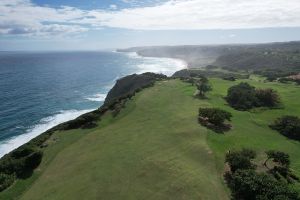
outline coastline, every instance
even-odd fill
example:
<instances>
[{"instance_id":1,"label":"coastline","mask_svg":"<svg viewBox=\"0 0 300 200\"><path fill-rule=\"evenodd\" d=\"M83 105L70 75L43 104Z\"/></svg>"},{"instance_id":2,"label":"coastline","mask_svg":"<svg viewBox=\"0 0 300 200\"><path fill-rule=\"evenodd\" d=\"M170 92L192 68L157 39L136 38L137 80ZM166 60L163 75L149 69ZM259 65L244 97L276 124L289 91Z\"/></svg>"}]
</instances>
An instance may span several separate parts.
<instances>
[{"instance_id":1,"label":"coastline","mask_svg":"<svg viewBox=\"0 0 300 200\"><path fill-rule=\"evenodd\" d=\"M74 112L66 118L62 116L61 112L55 115L47 117L40 120L41 123L37 124L29 129L23 134L16 136L14 136L0 142L0 159L7 154L20 147L28 143L32 140L46 133L50 130L64 123L68 122L77 118L83 115L94 111L101 108L102 104L98 108L87 110L70 110L66 112ZM140 55L136 52L130 52L136 54L134 55L141 58L150 60L157 59L158 61L162 59L169 59L166 62L170 61L180 63L177 68L175 68L171 73L169 68L164 71L163 70L159 71L148 68L149 69L143 69L144 66L140 66L138 73L141 74L150 71L150 72L154 71L154 73L167 72L165 75L170 76L174 73L179 70L188 68L188 65L186 61L181 59L166 57L153 57ZM61 118L57 120L57 119L47 124L43 124L48 118L52 118L56 116L58 114ZM93 101L97 101L97 97L88 97L88 99ZM112 51L118 53L127 53L125 52ZM116 82L116 79L114 83L109 90L109 92ZM162 66L156 66L158 70L158 68ZM103 98L104 94L102 96L98 98ZM122 78L121 76L117 78ZM133 55L129 55L129 56L133 56ZM128 55L128 51L127 54Z\"/></svg>"}]
</instances>

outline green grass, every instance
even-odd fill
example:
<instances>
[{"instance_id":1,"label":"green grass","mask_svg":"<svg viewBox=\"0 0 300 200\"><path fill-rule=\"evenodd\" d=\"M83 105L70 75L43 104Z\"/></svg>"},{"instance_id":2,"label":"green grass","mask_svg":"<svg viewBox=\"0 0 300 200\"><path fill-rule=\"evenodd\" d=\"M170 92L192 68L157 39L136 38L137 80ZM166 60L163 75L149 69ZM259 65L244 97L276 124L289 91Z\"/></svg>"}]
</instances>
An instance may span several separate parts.
<instances>
[{"instance_id":1,"label":"green grass","mask_svg":"<svg viewBox=\"0 0 300 200\"><path fill-rule=\"evenodd\" d=\"M206 199L229 199L228 190L222 179L224 168L224 155L229 150L247 147L257 150L259 155L257 160L258 164L264 160L263 152L272 149L282 150L290 154L292 162L292 168L299 177L300 175L300 142L289 140L267 126L275 119L284 114L300 115L299 101L300 97L299 87L277 83L265 83L258 77L251 77L251 80L244 80L259 88L271 87L280 93L284 108L280 109L257 109L250 112L242 112L234 110L227 105L223 98L226 94L228 88L243 80L233 82L217 79L210 79L214 89L205 100L196 99L192 96L195 90L194 86L175 80L157 82L155 86L144 90L136 95L126 106L115 119L110 114L106 114L94 129L65 131L55 133L49 141L49 145L46 149L42 163L30 179L19 181L9 189L0 194L0 199L15 199L32 200L39 199L72 200L81 199ZM217 134L199 125L197 121L198 107L217 107L230 111L233 115L232 123L233 129L223 134ZM300 191L300 187L297 183L296 188Z\"/></svg>"},{"instance_id":2,"label":"green grass","mask_svg":"<svg viewBox=\"0 0 300 200\"><path fill-rule=\"evenodd\" d=\"M222 182L221 174L217 173L215 158L206 142L207 131L197 123L197 116L198 108L201 104L206 103L193 98L194 89L188 85L177 80L158 82L155 87L149 88L138 94L114 120L108 115L100 122L98 127L80 137L74 142L65 146L47 165L39 176L26 191L22 194L20 199L28 200L41 199L65 199L178 199L226 199L227 193L226 188ZM61 141L60 137L72 137L64 135L64 131L54 135L59 140L48 147L54 151ZM51 152L45 152L45 162L51 156Z\"/></svg>"},{"instance_id":3,"label":"green grass","mask_svg":"<svg viewBox=\"0 0 300 200\"><path fill-rule=\"evenodd\" d=\"M224 155L228 150L237 149L244 147L255 149L259 154L258 164L263 162L264 156L264 151L274 149L284 151L290 155L292 163L291 167L300 178L300 143L286 138L275 131L272 130L267 126L271 123L278 117L285 115L293 115L300 116L300 109L299 104L300 94L299 87L290 84L270 83L265 83L255 78L251 80L243 80L258 88L272 88L278 91L281 97L283 104L283 109L258 109L247 112L236 111L228 106L223 98L226 94L229 87L238 83L236 82L231 82L218 79L212 79L213 86L214 90L210 93L208 102L213 106L219 107L225 109L233 114L232 124L233 126L232 130L223 135L217 134L209 130L208 138L208 142L213 151L216 158L218 169L220 172L224 170ZM300 191L300 185L296 184L298 190Z\"/></svg>"}]
</instances>

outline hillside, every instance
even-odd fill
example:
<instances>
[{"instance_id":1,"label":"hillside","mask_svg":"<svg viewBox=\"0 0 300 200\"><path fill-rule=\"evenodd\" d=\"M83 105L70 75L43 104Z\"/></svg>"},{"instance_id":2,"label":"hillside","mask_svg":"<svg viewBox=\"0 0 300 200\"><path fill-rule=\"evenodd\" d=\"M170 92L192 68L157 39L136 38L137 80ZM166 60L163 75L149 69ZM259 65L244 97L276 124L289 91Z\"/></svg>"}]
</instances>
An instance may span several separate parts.
<instances>
[{"instance_id":1,"label":"hillside","mask_svg":"<svg viewBox=\"0 0 300 200\"><path fill-rule=\"evenodd\" d=\"M272 83L263 83L259 77L253 76L249 79L233 82L214 78L210 79L214 90L208 95L208 99L201 100L193 97L196 87L178 80L165 80L156 82L154 87L147 88L138 93L130 100L126 102L125 106L117 116L113 117L110 111L106 112L96 123L97 126L91 129L58 130L47 140L42 163L29 179L19 180L8 189L0 193L0 199L21 199L25 200L44 199L165 199L229 199L229 193L223 179L225 153L229 150L247 147L257 150L259 155L256 162L261 163L265 159L263 155L265 150L275 149L287 152L291 157L292 169L296 175L300 176L300 142L289 140L267 127L271 121L284 114L300 115L300 109L296 100L300 98L299 87L290 84ZM260 88L270 87L277 90L282 98L284 108L269 110L260 109L249 112L236 111L225 104L224 97L228 88L240 81L246 81ZM217 134L199 125L197 121L198 107L216 106L229 111L233 114L232 124L233 128L225 134ZM300 192L300 186L297 182L296 187Z\"/></svg>"},{"instance_id":2,"label":"hillside","mask_svg":"<svg viewBox=\"0 0 300 200\"><path fill-rule=\"evenodd\" d=\"M253 44L223 45L206 45L172 46L141 47L138 47L120 50L118 51L127 52L136 52L140 55L154 57L165 57L176 58L185 60L190 68L199 68L206 67L208 64L233 70L251 70L274 69L284 69L282 68L293 70L300 71L300 42L283 42L281 43Z\"/></svg>"}]
</instances>

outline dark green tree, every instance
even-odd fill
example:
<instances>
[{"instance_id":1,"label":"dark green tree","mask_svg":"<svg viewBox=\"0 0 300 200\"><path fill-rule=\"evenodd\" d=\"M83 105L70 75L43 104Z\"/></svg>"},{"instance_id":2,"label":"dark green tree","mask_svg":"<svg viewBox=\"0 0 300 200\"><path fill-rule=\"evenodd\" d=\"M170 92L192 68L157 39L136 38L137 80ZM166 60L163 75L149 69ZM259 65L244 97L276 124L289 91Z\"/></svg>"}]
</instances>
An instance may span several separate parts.
<instances>
[{"instance_id":1,"label":"dark green tree","mask_svg":"<svg viewBox=\"0 0 300 200\"><path fill-rule=\"evenodd\" d=\"M198 91L199 91L199 96L201 97L205 97L205 93L206 93L212 90L212 88L210 84L209 83L208 79L206 77L202 77L201 79L196 82L196 86Z\"/></svg>"},{"instance_id":2,"label":"dark green tree","mask_svg":"<svg viewBox=\"0 0 300 200\"><path fill-rule=\"evenodd\" d=\"M255 169L256 166L252 163L252 161L256 156L256 152L250 149L243 149L240 151L236 151L228 152L226 155L225 161L229 164L230 168L233 173L238 170L240 169L242 170L251 169Z\"/></svg>"},{"instance_id":3,"label":"dark green tree","mask_svg":"<svg viewBox=\"0 0 300 200\"><path fill-rule=\"evenodd\" d=\"M268 88L266 89L256 89L256 96L258 100L258 105L260 106L273 107L277 106L280 102L280 98L278 94L275 90Z\"/></svg>"},{"instance_id":4,"label":"dark green tree","mask_svg":"<svg viewBox=\"0 0 300 200\"><path fill-rule=\"evenodd\" d=\"M289 168L290 162L290 160L289 155L283 152L279 151L270 150L266 152L267 158L264 163L265 166L267 166L267 162L270 160L271 160L276 163L277 163L281 166L287 168Z\"/></svg>"},{"instance_id":5,"label":"dark green tree","mask_svg":"<svg viewBox=\"0 0 300 200\"><path fill-rule=\"evenodd\" d=\"M208 121L209 122L217 126L218 126L222 125L225 121L226 120L230 121L232 116L232 114L231 113L224 110L222 110L218 108L199 108L199 117L201 117L207 119Z\"/></svg>"},{"instance_id":6,"label":"dark green tree","mask_svg":"<svg viewBox=\"0 0 300 200\"><path fill-rule=\"evenodd\" d=\"M238 200L275 200L273 199L282 200L299 200L299 196L297 192L288 186L285 182L279 181L270 175L265 173L258 173L253 170L238 170L233 174L232 174L228 181L228 184L232 192L233 199Z\"/></svg>"},{"instance_id":7,"label":"dark green tree","mask_svg":"<svg viewBox=\"0 0 300 200\"><path fill-rule=\"evenodd\" d=\"M247 83L240 83L240 84L230 87L228 90L226 99L229 104L234 108L238 110L247 110L257 106L258 102L258 100L256 96L255 88Z\"/></svg>"},{"instance_id":8,"label":"dark green tree","mask_svg":"<svg viewBox=\"0 0 300 200\"><path fill-rule=\"evenodd\" d=\"M276 119L274 123L270 125L271 128L278 131L278 132L287 137L292 139L299 140L300 140L300 118L296 116L283 116L277 119Z\"/></svg>"}]
</instances>

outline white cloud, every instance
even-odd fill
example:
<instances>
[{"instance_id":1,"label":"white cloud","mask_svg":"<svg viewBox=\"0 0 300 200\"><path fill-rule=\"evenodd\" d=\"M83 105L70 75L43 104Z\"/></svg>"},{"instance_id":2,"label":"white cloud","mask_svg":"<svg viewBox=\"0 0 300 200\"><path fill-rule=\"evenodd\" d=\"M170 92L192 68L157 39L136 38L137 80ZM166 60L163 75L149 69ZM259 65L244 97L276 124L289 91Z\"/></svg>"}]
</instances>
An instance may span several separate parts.
<instances>
[{"instance_id":1,"label":"white cloud","mask_svg":"<svg viewBox=\"0 0 300 200\"><path fill-rule=\"evenodd\" d=\"M114 10L118 8L117 5L113 4L112 3L109 7Z\"/></svg>"},{"instance_id":2,"label":"white cloud","mask_svg":"<svg viewBox=\"0 0 300 200\"><path fill-rule=\"evenodd\" d=\"M180 29L178 30L225 29L260 28L271 27L300 27L300 0L204 0L172 0L156 5L149 7L139 7L115 10L118 7L111 5L109 10L83 10L72 7L63 7L55 8L35 5L29 0L0 0L0 34L51 35L71 33L78 33L92 29L98 29L102 27L113 27L140 30L165 30ZM122 0L128 2L131 0Z\"/></svg>"},{"instance_id":3,"label":"white cloud","mask_svg":"<svg viewBox=\"0 0 300 200\"><path fill-rule=\"evenodd\" d=\"M300 1L298 0L241 0L173 0L157 6L141 8L126 9L115 12L98 12L93 14L97 20L92 20L95 22L99 21L99 24L113 27L117 27L133 29L207 29L224 29L247 28L276 27L289 27L300 26Z\"/></svg>"}]
</instances>

